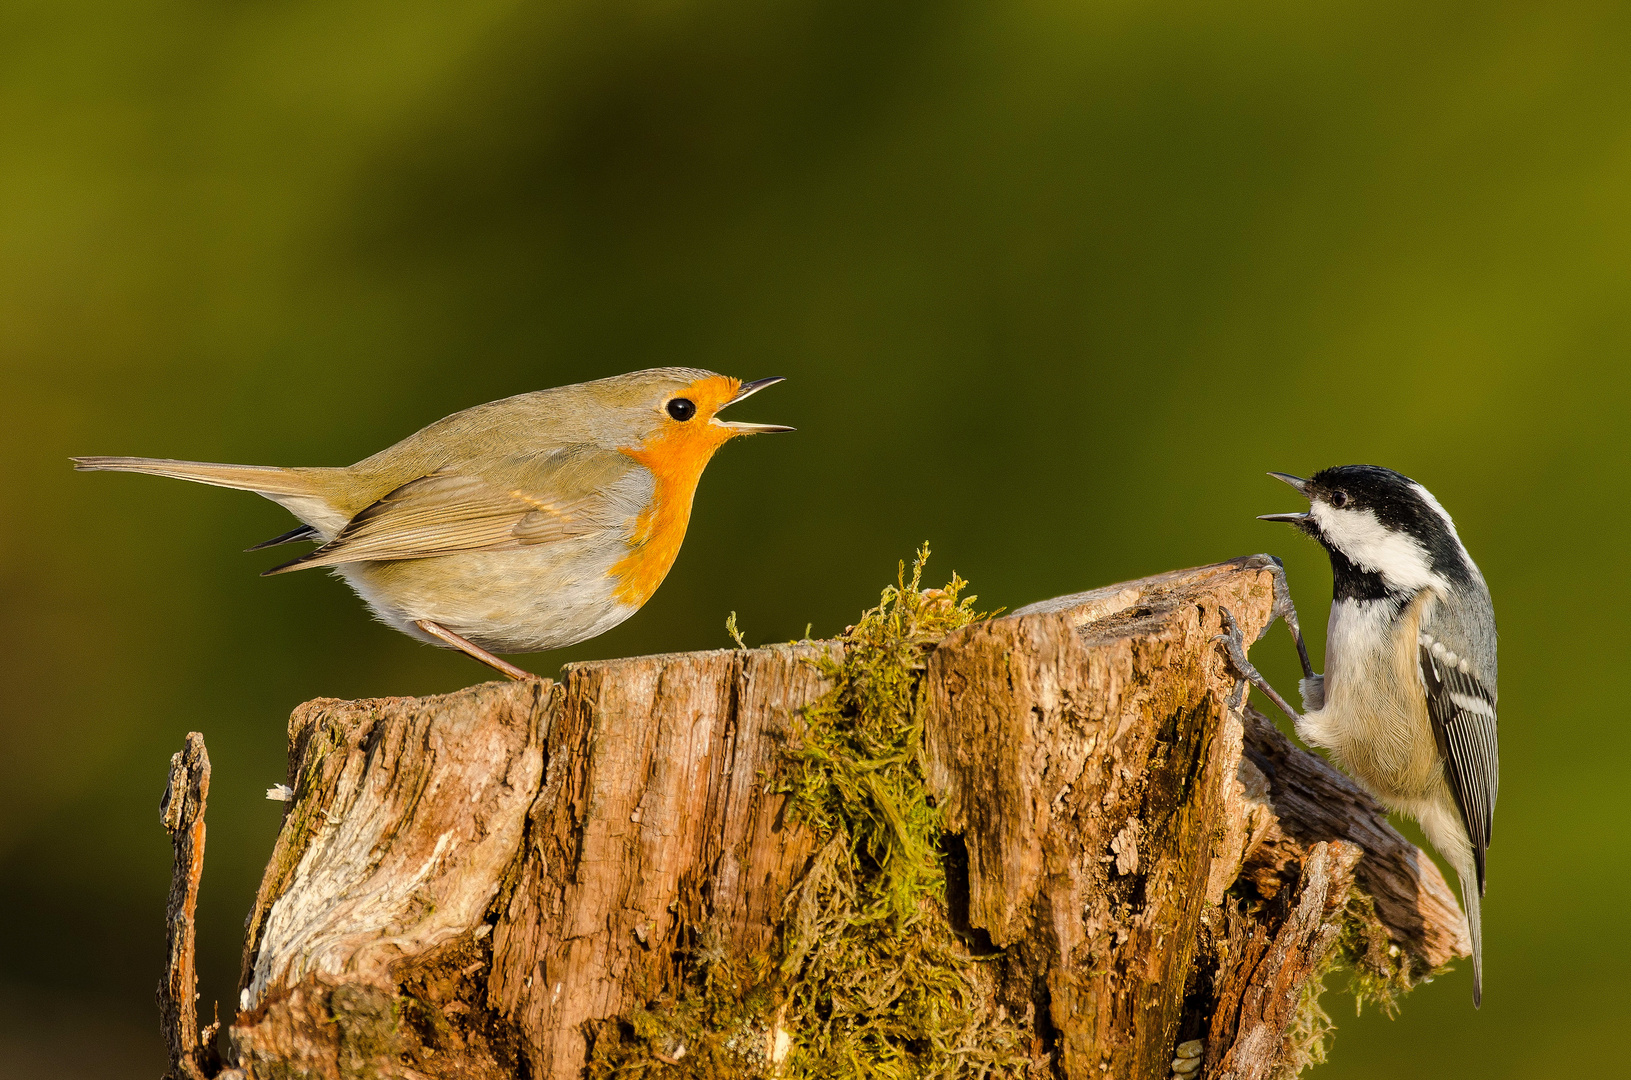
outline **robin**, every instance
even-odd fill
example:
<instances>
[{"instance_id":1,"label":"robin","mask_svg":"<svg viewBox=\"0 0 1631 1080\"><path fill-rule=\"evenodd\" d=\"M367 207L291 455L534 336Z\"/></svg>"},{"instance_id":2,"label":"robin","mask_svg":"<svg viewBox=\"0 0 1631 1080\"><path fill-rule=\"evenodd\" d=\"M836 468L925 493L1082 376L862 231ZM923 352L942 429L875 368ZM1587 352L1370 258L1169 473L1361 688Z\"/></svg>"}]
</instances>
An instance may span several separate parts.
<instances>
[{"instance_id":1,"label":"robin","mask_svg":"<svg viewBox=\"0 0 1631 1080\"><path fill-rule=\"evenodd\" d=\"M783 379L774 377L748 382L698 369L660 368L506 398L452 414L349 468L276 468L131 457L77 457L75 469L147 473L259 493L287 509L304 524L249 551L300 541L320 542L315 550L264 572L263 576L331 566L382 621L422 641L460 650L516 680L536 677L493 655L557 649L597 636L629 618L652 596L674 563L685 535L699 478L718 447L736 436L794 430L786 426L718 420L718 412Z\"/></svg>"}]
</instances>

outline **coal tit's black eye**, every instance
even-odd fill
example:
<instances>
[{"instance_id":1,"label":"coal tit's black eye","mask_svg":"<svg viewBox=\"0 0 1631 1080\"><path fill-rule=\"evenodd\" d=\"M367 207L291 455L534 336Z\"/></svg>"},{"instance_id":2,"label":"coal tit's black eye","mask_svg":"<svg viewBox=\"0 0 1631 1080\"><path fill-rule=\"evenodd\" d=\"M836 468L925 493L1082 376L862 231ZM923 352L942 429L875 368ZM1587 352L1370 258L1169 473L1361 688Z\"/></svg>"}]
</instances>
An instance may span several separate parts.
<instances>
[{"instance_id":1,"label":"coal tit's black eye","mask_svg":"<svg viewBox=\"0 0 1631 1080\"><path fill-rule=\"evenodd\" d=\"M1337 490L1330 495L1329 501L1332 506L1340 509L1347 505L1349 497L1345 491Z\"/></svg>"},{"instance_id":2,"label":"coal tit's black eye","mask_svg":"<svg viewBox=\"0 0 1631 1080\"><path fill-rule=\"evenodd\" d=\"M667 407L668 414L677 421L688 421L696 414L696 406L691 400L684 398L675 398L668 402Z\"/></svg>"}]
</instances>

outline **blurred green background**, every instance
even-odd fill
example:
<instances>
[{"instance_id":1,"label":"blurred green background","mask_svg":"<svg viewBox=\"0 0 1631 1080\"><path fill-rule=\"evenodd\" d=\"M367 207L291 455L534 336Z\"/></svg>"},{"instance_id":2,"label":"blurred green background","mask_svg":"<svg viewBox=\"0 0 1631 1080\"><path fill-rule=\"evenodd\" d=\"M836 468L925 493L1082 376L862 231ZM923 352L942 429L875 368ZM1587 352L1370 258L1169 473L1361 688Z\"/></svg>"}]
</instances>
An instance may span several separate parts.
<instances>
[{"instance_id":1,"label":"blurred green background","mask_svg":"<svg viewBox=\"0 0 1631 1080\"><path fill-rule=\"evenodd\" d=\"M799 426L799 434L730 445L706 474L685 552L649 607L604 638L525 662L547 674L566 660L726 645L724 617L736 609L751 642L837 632L927 537L936 580L957 569L996 607L1260 550L1282 553L1319 650L1330 572L1317 547L1252 515L1297 505L1264 471L1379 462L1421 479L1448 505L1492 586L1503 633L1503 787L1486 904L1487 1003L1473 1012L1466 969L1416 992L1396 1021L1327 1001L1340 1026L1325 1077L1610 1075L1623 1067L1627 993L1624 659L1628 652L1626 361L1631 319L1631 8L1613 3L878 3L802 0L148 3L14 0L0 8L0 430L7 476L0 526L0 1076L153 1077L163 1068L154 1007L170 852L156 816L168 758L190 728L204 731L215 763L200 933L204 1000L232 1000L243 921L282 810L261 795L284 775L284 719L305 698L441 692L485 679L484 670L374 624L344 586L318 573L258 580L283 554L238 552L292 524L277 506L247 495L142 477L72 474L68 454L123 453L285 465L350 463L455 409L513 393L667 363L790 378L740 415ZM1295 680L1289 640L1277 629L1255 656L1281 686Z\"/></svg>"}]
</instances>

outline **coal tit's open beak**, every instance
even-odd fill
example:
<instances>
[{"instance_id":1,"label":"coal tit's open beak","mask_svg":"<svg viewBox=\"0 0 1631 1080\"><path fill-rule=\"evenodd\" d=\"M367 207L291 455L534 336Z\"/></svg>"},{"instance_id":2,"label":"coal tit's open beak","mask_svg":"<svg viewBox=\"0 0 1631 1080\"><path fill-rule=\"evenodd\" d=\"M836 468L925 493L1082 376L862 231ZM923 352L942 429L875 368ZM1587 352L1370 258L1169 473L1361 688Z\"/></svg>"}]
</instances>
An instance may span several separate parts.
<instances>
[{"instance_id":1,"label":"coal tit's open beak","mask_svg":"<svg viewBox=\"0 0 1631 1080\"><path fill-rule=\"evenodd\" d=\"M797 430L790 426L721 420L716 417L714 422L739 435L784 432ZM773 376L741 384L737 393L723 408L740 402L767 387L783 381L785 377Z\"/></svg>"},{"instance_id":2,"label":"coal tit's open beak","mask_svg":"<svg viewBox=\"0 0 1631 1080\"><path fill-rule=\"evenodd\" d=\"M1310 514L1306 512L1292 513L1258 515L1259 520L1282 522L1300 525L1309 519ZM1285 482L1306 498L1310 497L1308 493L1308 481L1304 479L1288 474L1276 472L1271 472L1267 474Z\"/></svg>"}]
</instances>

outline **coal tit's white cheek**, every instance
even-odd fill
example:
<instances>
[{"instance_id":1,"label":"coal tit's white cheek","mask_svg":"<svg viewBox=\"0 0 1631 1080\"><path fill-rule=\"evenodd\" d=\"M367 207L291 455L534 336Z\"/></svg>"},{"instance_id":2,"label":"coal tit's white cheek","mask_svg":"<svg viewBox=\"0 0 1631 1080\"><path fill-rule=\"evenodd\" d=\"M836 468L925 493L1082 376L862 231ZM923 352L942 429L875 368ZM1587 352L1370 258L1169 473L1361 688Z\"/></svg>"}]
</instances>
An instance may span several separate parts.
<instances>
[{"instance_id":1,"label":"coal tit's white cheek","mask_svg":"<svg viewBox=\"0 0 1631 1080\"><path fill-rule=\"evenodd\" d=\"M1423 588L1444 585L1443 579L1432 570L1430 557L1423 545L1404 531L1386 528L1370 509L1336 508L1323 501L1315 501L1309 511L1328 542L1362 570L1379 574L1388 590L1413 592Z\"/></svg>"}]
</instances>

